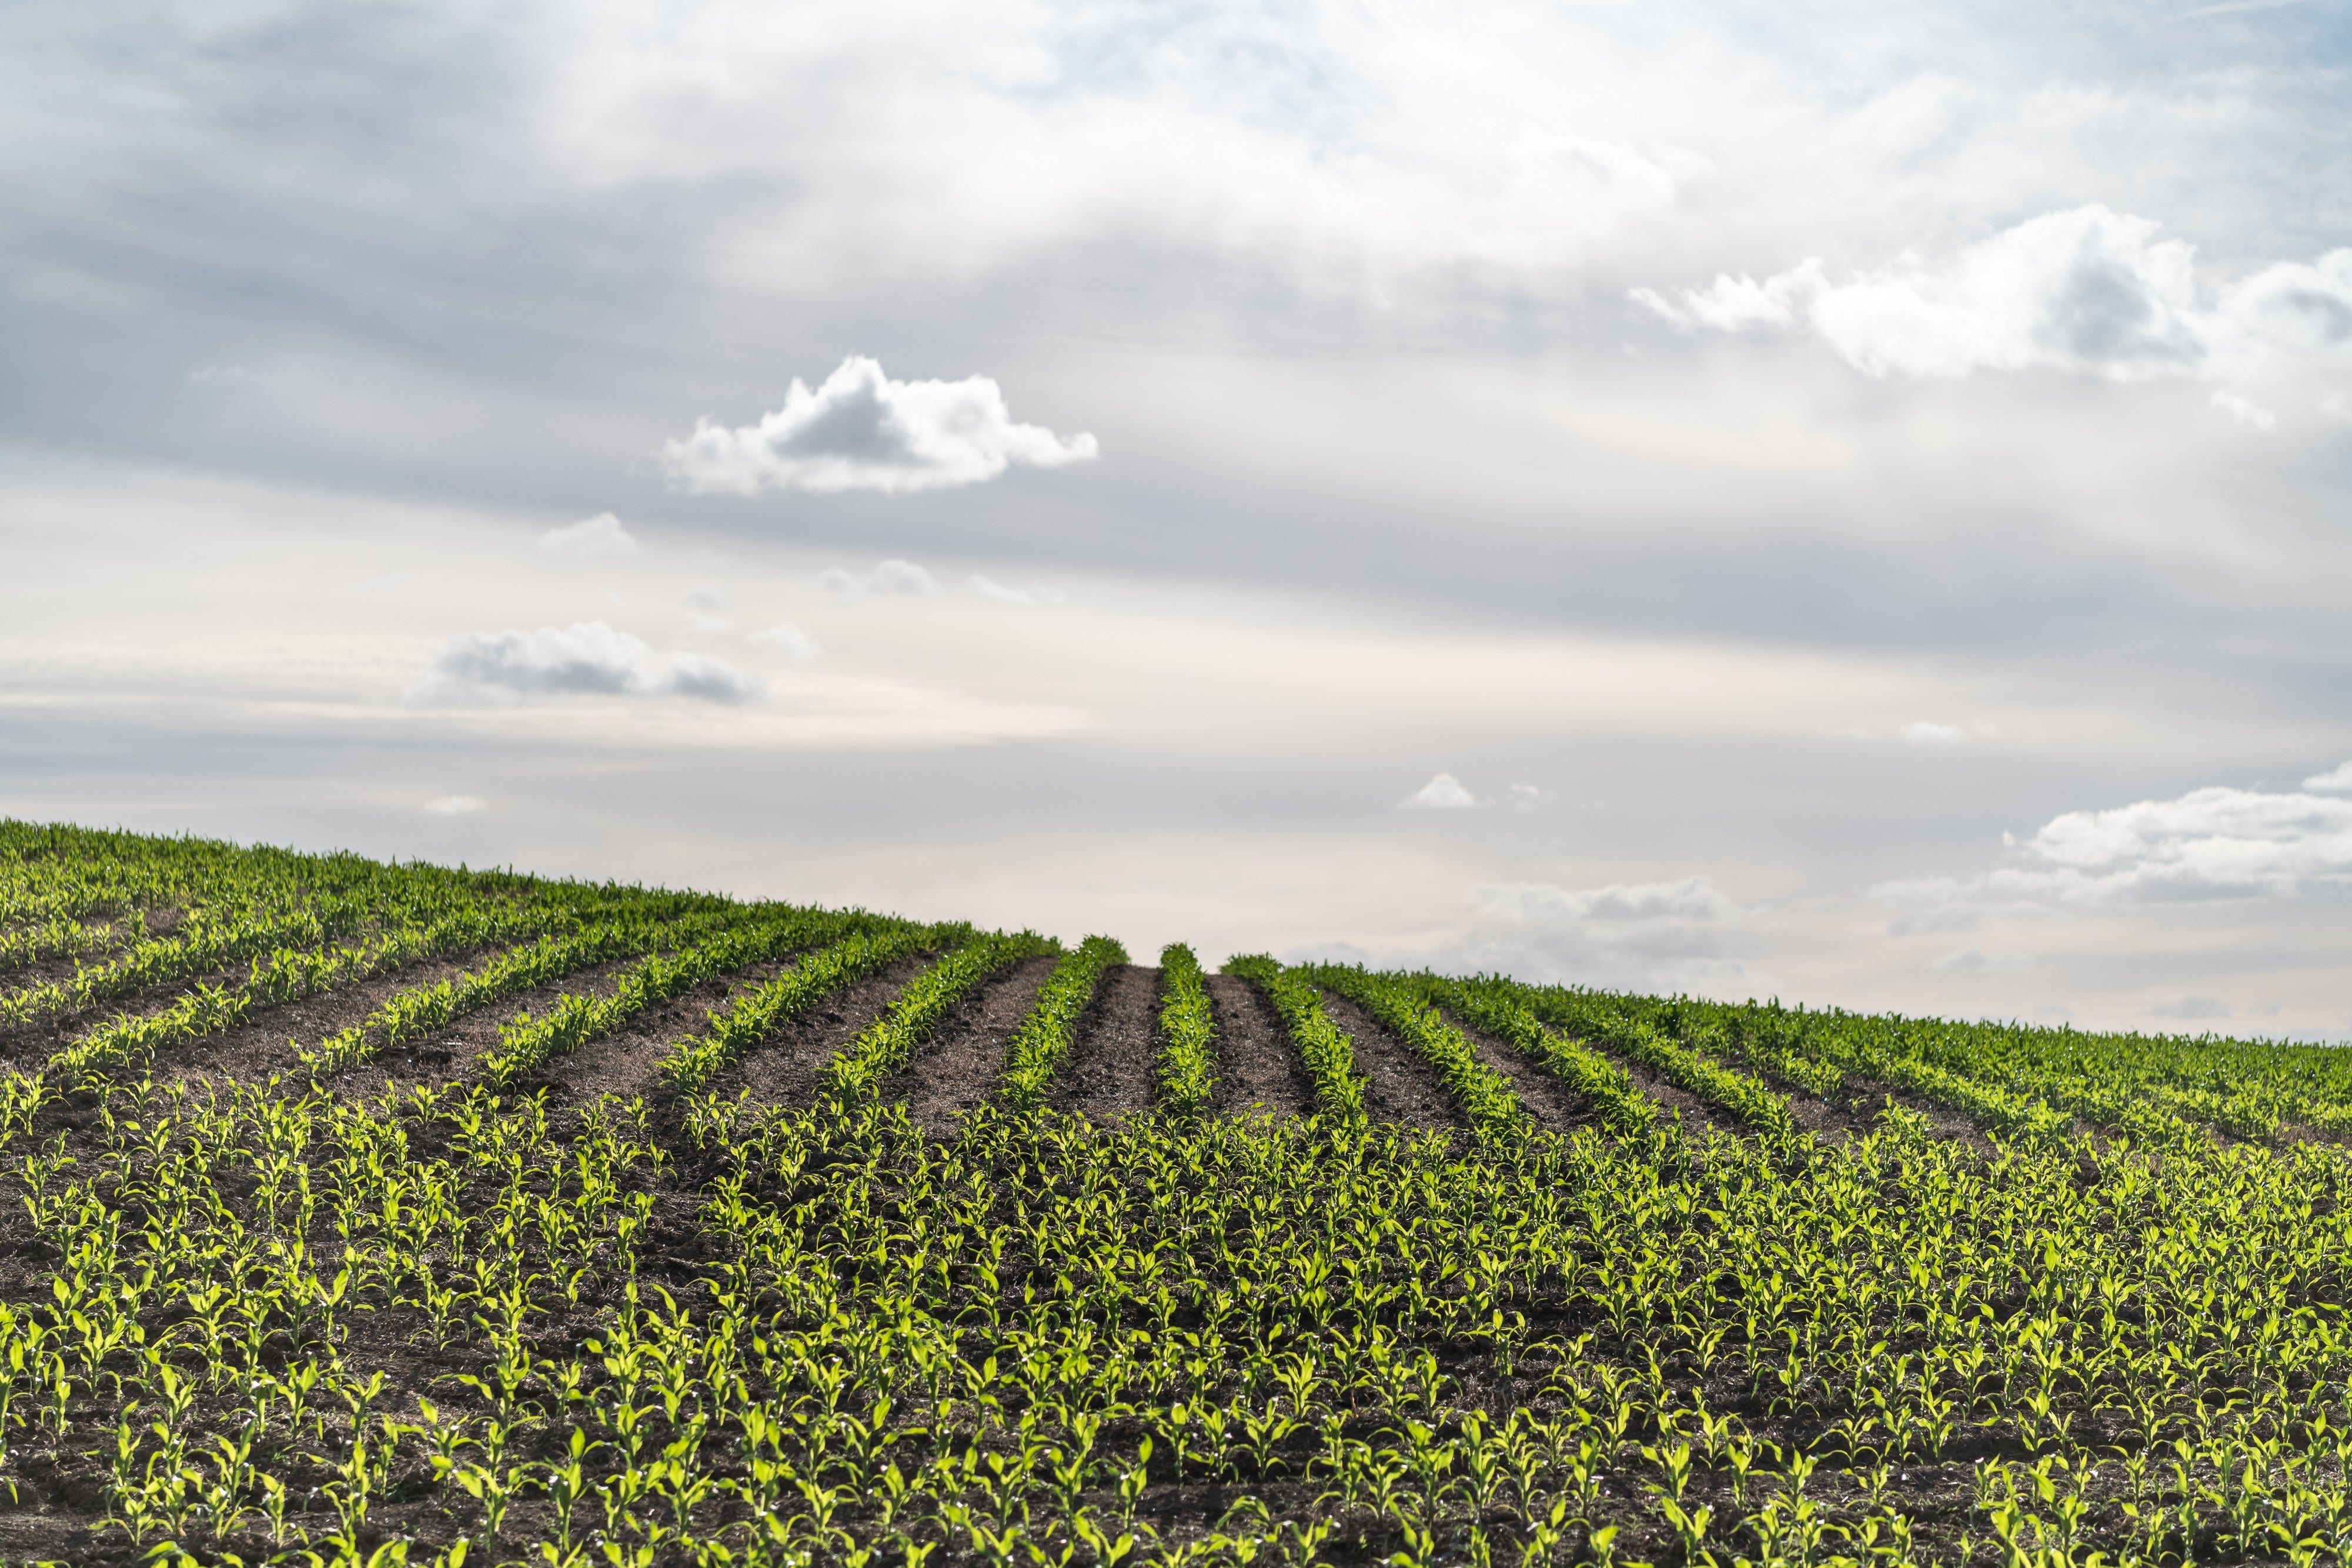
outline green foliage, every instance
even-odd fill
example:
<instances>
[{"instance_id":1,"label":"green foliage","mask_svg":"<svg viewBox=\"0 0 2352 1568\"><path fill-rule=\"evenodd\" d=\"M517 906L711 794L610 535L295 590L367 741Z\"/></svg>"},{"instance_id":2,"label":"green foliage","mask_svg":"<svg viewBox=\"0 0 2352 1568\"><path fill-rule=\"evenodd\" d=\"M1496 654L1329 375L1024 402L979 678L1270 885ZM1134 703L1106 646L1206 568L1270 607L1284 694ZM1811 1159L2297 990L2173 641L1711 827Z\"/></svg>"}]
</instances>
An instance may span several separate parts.
<instances>
[{"instance_id":1,"label":"green foliage","mask_svg":"<svg viewBox=\"0 0 2352 1568\"><path fill-rule=\"evenodd\" d=\"M2344 1562L2352 1549L2352 1151L2317 1135L2352 1113L2346 1053L2256 1042L2081 1034L1237 959L1227 967L1269 996L1319 1093L1308 1118L1207 1114L1213 1031L1200 966L1181 946L1162 954L1159 1113L1100 1127L1038 1105L1116 949L869 916L0 821L0 948L84 962L89 983L14 1014L39 1043L0 1078L0 1206L20 1218L0 1311L0 1482L14 1552L87 1562L1058 1568L1547 1568L1985 1564L2021 1568ZM467 975L398 990L360 1026L372 1051L533 986L566 983L535 1060L790 953L674 1048L646 1098L501 1094L491 1061L467 1082L372 1095L325 1091L301 1074L221 1084L151 1079L158 1053L413 963L466 954ZM1012 964L1058 958L1007 1058L1004 1090L946 1128L917 1126L884 1087L960 1000ZM1354 1053L1317 990L1349 997L1499 1137L1371 1124ZM760 1105L710 1089L732 1057L828 1007L849 1040L811 1103ZM1561 1133L1504 1111L1465 1030L1493 1037L1570 1085L1598 1116ZM852 982L940 952L867 1023L838 1003ZM1704 1124L1658 1116L1627 1064L1679 1085L1725 1114ZM1967 1117L1983 1136L1931 1133L1922 1105ZM123 1019L76 1017L120 980ZM1802 1097L1835 1124L1817 1139L1794 1129ZM623 960L607 995L572 977Z\"/></svg>"},{"instance_id":2,"label":"green foliage","mask_svg":"<svg viewBox=\"0 0 2352 1568\"><path fill-rule=\"evenodd\" d=\"M1160 954L1163 987L1159 1019L1162 1045L1156 1063L1160 1103L1179 1118L1197 1117L1208 1113L1214 1079L1213 1009L1201 967L1191 947L1180 943L1168 945Z\"/></svg>"},{"instance_id":3,"label":"green foliage","mask_svg":"<svg viewBox=\"0 0 2352 1568\"><path fill-rule=\"evenodd\" d=\"M1506 983L1491 978L1464 981L1423 975L1417 978L1425 995L1441 1006L1453 1009L1476 1028L1497 1037L1531 1056L1592 1105L1604 1123L1622 1133L1639 1134L1651 1127L1658 1107L1632 1083L1624 1070L1603 1055L1544 1026L1535 1014L1511 994Z\"/></svg>"},{"instance_id":4,"label":"green foliage","mask_svg":"<svg viewBox=\"0 0 2352 1568\"><path fill-rule=\"evenodd\" d=\"M1360 967L1316 964L1297 971L1307 981L1351 999L1411 1046L1434 1070L1475 1128L1490 1136L1507 1136L1526 1131L1525 1114L1515 1092L1502 1075L1477 1061L1473 1043L1425 1000L1410 980L1373 975Z\"/></svg>"},{"instance_id":5,"label":"green foliage","mask_svg":"<svg viewBox=\"0 0 2352 1568\"><path fill-rule=\"evenodd\" d=\"M1011 1040L999 1090L1009 1103L1020 1106L1038 1105L1073 1043L1079 1019L1092 999L1108 967L1129 962L1126 949L1113 938L1098 936L1087 937L1077 948L1064 954L1041 987L1034 1005Z\"/></svg>"},{"instance_id":6,"label":"green foliage","mask_svg":"<svg viewBox=\"0 0 2352 1568\"><path fill-rule=\"evenodd\" d=\"M1323 1114L1344 1122L1362 1119L1364 1087L1352 1040L1329 1019L1312 985L1297 970L1285 968L1268 956L1233 956L1223 967L1223 972L1241 977L1265 993L1303 1059L1315 1087L1318 1106Z\"/></svg>"},{"instance_id":7,"label":"green foliage","mask_svg":"<svg viewBox=\"0 0 2352 1568\"><path fill-rule=\"evenodd\" d=\"M987 977L1026 959L1060 952L1058 942L1025 932L1010 936L987 934L963 944L915 977L888 1009L827 1064L823 1076L826 1092L839 1099L854 1101L871 1097L889 1075L899 1069L948 1011Z\"/></svg>"}]
</instances>

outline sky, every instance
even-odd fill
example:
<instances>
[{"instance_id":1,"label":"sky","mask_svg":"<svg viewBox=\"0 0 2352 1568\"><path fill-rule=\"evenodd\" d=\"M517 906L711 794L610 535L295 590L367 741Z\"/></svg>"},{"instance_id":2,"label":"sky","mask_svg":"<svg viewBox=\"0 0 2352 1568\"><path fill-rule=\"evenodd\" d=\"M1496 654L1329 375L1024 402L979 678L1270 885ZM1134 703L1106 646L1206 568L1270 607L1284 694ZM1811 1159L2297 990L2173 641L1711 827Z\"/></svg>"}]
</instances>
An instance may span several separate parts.
<instances>
[{"instance_id":1,"label":"sky","mask_svg":"<svg viewBox=\"0 0 2352 1568\"><path fill-rule=\"evenodd\" d=\"M0 19L0 814L716 889L1160 945L1508 971L1537 979L2106 1029L2352 1039L2352 0L2046 7L2001 3L941 4L30 0Z\"/></svg>"}]
</instances>

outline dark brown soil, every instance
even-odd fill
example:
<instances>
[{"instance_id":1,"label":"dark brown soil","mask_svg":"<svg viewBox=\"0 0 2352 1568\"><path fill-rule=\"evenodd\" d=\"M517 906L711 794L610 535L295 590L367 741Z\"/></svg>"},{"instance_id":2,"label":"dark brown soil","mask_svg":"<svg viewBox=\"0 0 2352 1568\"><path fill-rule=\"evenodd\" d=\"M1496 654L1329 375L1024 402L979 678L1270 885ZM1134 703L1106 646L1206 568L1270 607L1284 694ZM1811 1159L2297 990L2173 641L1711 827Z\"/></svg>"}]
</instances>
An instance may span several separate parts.
<instances>
[{"instance_id":1,"label":"dark brown soil","mask_svg":"<svg viewBox=\"0 0 2352 1568\"><path fill-rule=\"evenodd\" d=\"M1625 1072L1633 1085L1664 1112L1679 1115L1687 1125L1715 1128L1733 1136L1743 1136L1748 1132L1744 1123L1727 1113L1718 1111L1637 1062L1612 1054L1595 1042L1584 1040L1586 1047L1610 1059Z\"/></svg>"},{"instance_id":2,"label":"dark brown soil","mask_svg":"<svg viewBox=\"0 0 2352 1568\"><path fill-rule=\"evenodd\" d=\"M1159 968L1123 965L1107 969L1094 998L1079 1023L1076 1039L1049 1099L1055 1106L1099 1123L1118 1120L1143 1109L1150 1100L1160 1041L1157 1019L1162 975Z\"/></svg>"},{"instance_id":3,"label":"dark brown soil","mask_svg":"<svg viewBox=\"0 0 2352 1568\"><path fill-rule=\"evenodd\" d=\"M658 1092L658 1067L676 1041L706 1030L709 1014L724 1008L738 996L763 985L789 966L785 961L771 960L723 976L645 1009L613 1033L586 1042L569 1055L553 1058L512 1087L519 1093L546 1092L551 1108L589 1104L608 1094L625 1100ZM460 1065L468 1074L474 1070L471 1059Z\"/></svg>"},{"instance_id":4,"label":"dark brown soil","mask_svg":"<svg viewBox=\"0 0 2352 1568\"><path fill-rule=\"evenodd\" d=\"M1211 975L1204 977L1212 1006L1217 1058L1212 1103L1214 1113L1228 1117L1257 1107L1278 1115L1306 1115L1314 1108L1313 1084L1300 1055L1268 1003L1257 988L1235 975Z\"/></svg>"},{"instance_id":5,"label":"dark brown soil","mask_svg":"<svg viewBox=\"0 0 2352 1568\"><path fill-rule=\"evenodd\" d=\"M1581 1096L1547 1071L1539 1061L1509 1044L1468 1027L1460 1018L1448 1014L1448 1019L1472 1042L1478 1061L1507 1079L1531 1120L1543 1130L1560 1133L1597 1122L1593 1109Z\"/></svg>"},{"instance_id":6,"label":"dark brown soil","mask_svg":"<svg viewBox=\"0 0 2352 1568\"><path fill-rule=\"evenodd\" d=\"M907 982L935 960L926 956L908 957L819 1001L802 1016L788 1021L756 1050L746 1053L719 1074L713 1085L729 1096L747 1089L753 1103L761 1105L803 1105L814 1100L823 1066L883 1011Z\"/></svg>"},{"instance_id":7,"label":"dark brown soil","mask_svg":"<svg viewBox=\"0 0 2352 1568\"><path fill-rule=\"evenodd\" d=\"M1037 991L1057 961L1050 955L1029 959L989 979L948 1016L906 1067L882 1085L884 1100L906 1100L910 1118L924 1130L939 1136L950 1136L959 1117L985 1100L1002 1069L1011 1036L1034 1004Z\"/></svg>"},{"instance_id":8,"label":"dark brown soil","mask_svg":"<svg viewBox=\"0 0 2352 1568\"><path fill-rule=\"evenodd\" d=\"M1996 1151L1983 1130L1963 1113L1877 1082L1848 1074L1842 1092L1849 1113L1864 1131L1890 1097L1901 1108L1925 1116L1933 1133L1947 1140L1966 1144L1979 1153L1990 1155Z\"/></svg>"},{"instance_id":9,"label":"dark brown soil","mask_svg":"<svg viewBox=\"0 0 2352 1568\"><path fill-rule=\"evenodd\" d=\"M611 994L613 976L637 960L629 956L593 966L455 1019L426 1039L409 1041L352 1069L335 1081L340 1090L362 1093L376 1093L387 1081L397 1091L422 1084L438 1086L470 1074L476 1057L498 1042L500 1028L524 1009L539 1014L566 993Z\"/></svg>"},{"instance_id":10,"label":"dark brown soil","mask_svg":"<svg viewBox=\"0 0 2352 1568\"><path fill-rule=\"evenodd\" d=\"M307 1047L362 1020L396 992L452 978L481 960L483 950L448 958L425 961L401 970L274 1008L257 1010L247 1021L222 1033L185 1041L156 1059L152 1072L158 1082L203 1078L217 1082L266 1080L271 1073L294 1071L299 1065L290 1037Z\"/></svg>"},{"instance_id":11,"label":"dark brown soil","mask_svg":"<svg viewBox=\"0 0 2352 1568\"><path fill-rule=\"evenodd\" d=\"M1459 1107L1432 1068L1409 1046L1346 998L1327 991L1320 993L1331 1020L1353 1039L1359 1065L1366 1079L1365 1111L1370 1121L1396 1123L1422 1129L1460 1129L1468 1125Z\"/></svg>"}]
</instances>

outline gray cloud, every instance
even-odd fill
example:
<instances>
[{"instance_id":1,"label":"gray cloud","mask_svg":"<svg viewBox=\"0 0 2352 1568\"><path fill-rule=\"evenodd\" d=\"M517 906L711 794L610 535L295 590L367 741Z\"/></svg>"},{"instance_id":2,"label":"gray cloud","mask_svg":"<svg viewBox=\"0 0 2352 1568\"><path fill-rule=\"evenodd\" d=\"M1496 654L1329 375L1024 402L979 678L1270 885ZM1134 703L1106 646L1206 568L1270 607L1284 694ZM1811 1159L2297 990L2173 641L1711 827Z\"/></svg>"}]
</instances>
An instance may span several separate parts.
<instances>
[{"instance_id":1,"label":"gray cloud","mask_svg":"<svg viewBox=\"0 0 2352 1568\"><path fill-rule=\"evenodd\" d=\"M934 575L918 563L896 558L882 560L868 571L858 571L839 568L828 569L818 575L816 584L836 600L852 602L872 596L918 597L931 596L940 591Z\"/></svg>"},{"instance_id":2,"label":"gray cloud","mask_svg":"<svg viewBox=\"0 0 2352 1568\"><path fill-rule=\"evenodd\" d=\"M677 697L723 704L754 703L767 695L760 679L720 660L689 653L658 653L640 639L600 621L566 626L465 634L451 640L408 694L412 702L426 705L467 705L570 696Z\"/></svg>"}]
</instances>

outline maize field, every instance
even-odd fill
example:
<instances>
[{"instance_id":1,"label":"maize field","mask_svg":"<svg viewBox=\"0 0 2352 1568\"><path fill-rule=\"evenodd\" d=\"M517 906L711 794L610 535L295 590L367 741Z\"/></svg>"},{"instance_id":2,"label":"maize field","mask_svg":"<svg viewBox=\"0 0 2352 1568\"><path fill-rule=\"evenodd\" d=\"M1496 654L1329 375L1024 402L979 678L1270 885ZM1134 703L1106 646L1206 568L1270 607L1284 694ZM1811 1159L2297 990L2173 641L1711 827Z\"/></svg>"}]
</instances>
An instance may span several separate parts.
<instances>
[{"instance_id":1,"label":"maize field","mask_svg":"<svg viewBox=\"0 0 2352 1568\"><path fill-rule=\"evenodd\" d=\"M1234 957L1214 970L1182 945L1138 966L1122 946L781 904L5 821L0 860L0 1561L186 1564L1125 1568L1314 1563L1488 1568L2352 1563L2352 1051L1964 1023Z\"/></svg>"}]
</instances>

